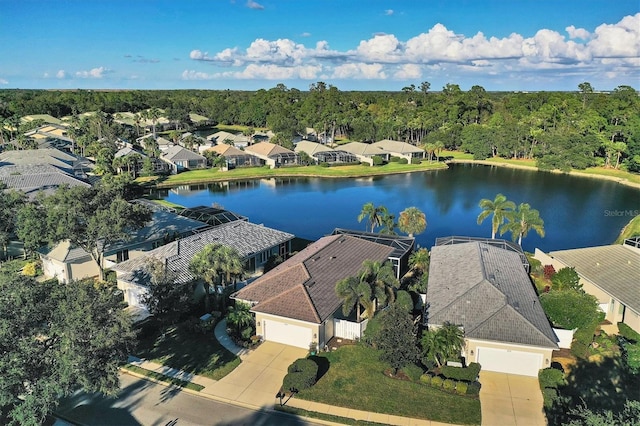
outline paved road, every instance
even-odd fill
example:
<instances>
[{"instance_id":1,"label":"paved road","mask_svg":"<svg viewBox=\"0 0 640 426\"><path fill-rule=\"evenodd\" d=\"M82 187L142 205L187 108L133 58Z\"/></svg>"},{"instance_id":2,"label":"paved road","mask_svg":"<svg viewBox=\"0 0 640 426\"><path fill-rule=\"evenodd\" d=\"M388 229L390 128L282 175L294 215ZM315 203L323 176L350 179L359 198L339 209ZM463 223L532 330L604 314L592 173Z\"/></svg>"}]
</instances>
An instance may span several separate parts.
<instances>
[{"instance_id":1,"label":"paved road","mask_svg":"<svg viewBox=\"0 0 640 426\"><path fill-rule=\"evenodd\" d=\"M131 425L158 426L227 425L279 425L293 426L314 424L292 416L264 411L257 411L214 401L160 385L125 374L121 374L121 392L117 398L108 398L98 395L77 393L61 402L58 412L61 416L80 424L91 426L127 426Z\"/></svg>"}]
</instances>

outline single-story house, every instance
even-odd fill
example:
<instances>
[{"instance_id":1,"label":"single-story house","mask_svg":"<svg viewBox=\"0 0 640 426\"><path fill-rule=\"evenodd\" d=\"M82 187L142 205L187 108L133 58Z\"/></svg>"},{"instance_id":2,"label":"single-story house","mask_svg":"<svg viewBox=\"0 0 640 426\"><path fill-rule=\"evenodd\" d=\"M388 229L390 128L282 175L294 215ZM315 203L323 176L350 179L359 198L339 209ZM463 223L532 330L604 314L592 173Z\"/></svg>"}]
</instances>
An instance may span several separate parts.
<instances>
[{"instance_id":1,"label":"single-story house","mask_svg":"<svg viewBox=\"0 0 640 426\"><path fill-rule=\"evenodd\" d=\"M260 142L246 147L245 151L257 157L261 160L261 164L268 165L273 168L289 165L293 165L298 164L298 156L295 152L278 145L267 142Z\"/></svg>"},{"instance_id":2,"label":"single-story house","mask_svg":"<svg viewBox=\"0 0 640 426\"><path fill-rule=\"evenodd\" d=\"M483 370L537 377L539 370L550 366L553 351L558 349L558 340L542 308L531 280L517 252L478 241L470 241L446 245L437 245L432 247L424 318L427 326L436 328L448 323L461 327L464 332L465 346L462 355L467 363L474 362L480 363Z\"/></svg>"},{"instance_id":3,"label":"single-story house","mask_svg":"<svg viewBox=\"0 0 640 426\"><path fill-rule=\"evenodd\" d=\"M207 148L207 151L211 151L224 157L226 161L227 168L231 168L243 166L255 166L260 164L260 159L257 157L245 151L240 150L234 146L225 144L220 144Z\"/></svg>"},{"instance_id":4,"label":"single-story house","mask_svg":"<svg viewBox=\"0 0 640 426\"><path fill-rule=\"evenodd\" d=\"M4 183L8 189L13 189L22 192L27 195L30 199L34 199L38 193L43 192L50 195L63 185L70 186L81 186L90 187L91 185L87 180L79 178L63 171L58 168L48 164L34 165L3 165L0 161L0 182Z\"/></svg>"},{"instance_id":5,"label":"single-story house","mask_svg":"<svg viewBox=\"0 0 640 426\"><path fill-rule=\"evenodd\" d=\"M168 172L169 168L167 163L157 158L149 157L144 153L134 149L129 146L125 146L114 154L114 159L124 157L135 154L139 155L140 157L139 161L135 164L135 173L137 174L143 170L144 164L145 159L148 158L151 163L152 169L154 173L164 173ZM117 172L121 173L126 170L128 171L130 166L129 167L122 165L117 168Z\"/></svg>"},{"instance_id":6,"label":"single-story house","mask_svg":"<svg viewBox=\"0 0 640 426\"><path fill-rule=\"evenodd\" d=\"M74 141L68 136L66 126L62 125L48 124L43 126L42 126L24 133L25 137L34 141L37 143L38 148L53 148L70 151Z\"/></svg>"},{"instance_id":7,"label":"single-story house","mask_svg":"<svg viewBox=\"0 0 640 426\"><path fill-rule=\"evenodd\" d=\"M21 123L30 123L34 121L39 121L50 124L59 125L66 125L63 121L48 114L31 114L33 115L28 115L21 117Z\"/></svg>"},{"instance_id":8,"label":"single-story house","mask_svg":"<svg viewBox=\"0 0 640 426\"><path fill-rule=\"evenodd\" d=\"M201 231L210 227L208 224L159 209L154 209L151 222L142 228L131 232L130 238L126 241L115 243L106 248L104 255L104 267L108 268L117 263L141 256L146 252L179 238ZM68 241L62 241L54 246L42 248L39 252L43 267L44 275L49 278L56 278L63 283L76 279L99 276L99 268L89 253L83 249L73 245Z\"/></svg>"},{"instance_id":9,"label":"single-story house","mask_svg":"<svg viewBox=\"0 0 640 426\"><path fill-rule=\"evenodd\" d=\"M355 163L359 161L356 155L342 150L335 150L319 143L308 141L301 141L296 144L295 149L296 153L304 152L314 159L318 163L327 163L331 164L342 163Z\"/></svg>"},{"instance_id":10,"label":"single-story house","mask_svg":"<svg viewBox=\"0 0 640 426\"><path fill-rule=\"evenodd\" d=\"M161 159L169 164L169 167L172 174L176 174L183 171L201 168L206 168L206 158L203 156L187 149L181 146L176 145L170 147L161 154Z\"/></svg>"},{"instance_id":11,"label":"single-story house","mask_svg":"<svg viewBox=\"0 0 640 426\"><path fill-rule=\"evenodd\" d=\"M323 348L332 337L354 338L359 337L366 326L366 320L360 323L350 321L342 315L342 300L335 294L335 286L337 282L347 277L356 275L361 268L364 260L370 260L384 262L394 255L394 247L354 235L338 233L334 235L323 237L236 293L231 297L252 305L251 311L255 314L257 333L266 340L308 349L312 342Z\"/></svg>"},{"instance_id":12,"label":"single-story house","mask_svg":"<svg viewBox=\"0 0 640 426\"><path fill-rule=\"evenodd\" d=\"M635 239L628 239L622 244L618 244L554 251L547 254L538 249L535 250L535 258L541 261L543 265L552 265L556 271L565 267L573 267L578 274L583 290L597 298L601 309L606 314L605 319L614 324L621 322L640 333L640 249Z\"/></svg>"},{"instance_id":13,"label":"single-story house","mask_svg":"<svg viewBox=\"0 0 640 426\"><path fill-rule=\"evenodd\" d=\"M425 151L417 146L409 144L405 142L398 141L386 139L373 143L372 146L378 147L396 157L404 158L411 162L412 159L421 159L425 158Z\"/></svg>"},{"instance_id":14,"label":"single-story house","mask_svg":"<svg viewBox=\"0 0 640 426\"><path fill-rule=\"evenodd\" d=\"M213 134L209 135L206 139L217 145L231 145L237 148L244 148L253 142L252 138L248 136L241 134L236 134L224 131L220 131Z\"/></svg>"},{"instance_id":15,"label":"single-story house","mask_svg":"<svg viewBox=\"0 0 640 426\"><path fill-rule=\"evenodd\" d=\"M373 166L373 157L376 156L381 158L385 161L389 161L390 157L390 153L386 151L379 147L364 143L358 142L352 142L345 144L338 147L342 150L353 154L362 162L366 162Z\"/></svg>"},{"instance_id":16,"label":"single-story house","mask_svg":"<svg viewBox=\"0 0 640 426\"><path fill-rule=\"evenodd\" d=\"M245 262L245 271L251 273L261 270L269 258L274 255L288 256L291 251L291 242L295 235L241 220L237 220L220 225L190 236L174 241L150 251L139 257L115 265L111 268L116 272L118 289L123 290L125 302L129 305L144 308L140 298L147 290L148 276L143 272L150 260L154 259L162 261L173 271L177 274L177 284L183 284L191 282L197 282L197 278L189 270L189 265L192 258L209 244L219 244L236 249ZM204 289L202 285L197 285L195 291L196 296L204 294Z\"/></svg>"}]
</instances>

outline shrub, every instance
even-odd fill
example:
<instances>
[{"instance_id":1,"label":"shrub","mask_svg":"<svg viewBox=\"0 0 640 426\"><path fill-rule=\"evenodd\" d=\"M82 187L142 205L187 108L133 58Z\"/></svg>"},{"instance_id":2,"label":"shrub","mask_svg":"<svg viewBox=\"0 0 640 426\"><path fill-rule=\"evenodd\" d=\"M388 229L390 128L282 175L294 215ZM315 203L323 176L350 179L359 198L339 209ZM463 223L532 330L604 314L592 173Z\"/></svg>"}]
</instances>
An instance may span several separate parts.
<instances>
[{"instance_id":1,"label":"shrub","mask_svg":"<svg viewBox=\"0 0 640 426\"><path fill-rule=\"evenodd\" d=\"M619 335L623 337L632 343L636 343L640 342L640 333L637 332L627 325L627 324L620 322L616 325L618 325Z\"/></svg>"},{"instance_id":2,"label":"shrub","mask_svg":"<svg viewBox=\"0 0 640 426\"><path fill-rule=\"evenodd\" d=\"M422 375L424 371L422 368L417 365L413 363L411 363L402 368L402 371L413 381L418 381Z\"/></svg>"},{"instance_id":3,"label":"shrub","mask_svg":"<svg viewBox=\"0 0 640 426\"><path fill-rule=\"evenodd\" d=\"M439 376L433 376L431 380L431 386L438 388L441 388L443 384L443 378Z\"/></svg>"},{"instance_id":4,"label":"shrub","mask_svg":"<svg viewBox=\"0 0 640 426\"><path fill-rule=\"evenodd\" d=\"M469 395L478 395L480 391L481 386L479 382L473 381L475 382L471 382L468 384L467 393Z\"/></svg>"},{"instance_id":5,"label":"shrub","mask_svg":"<svg viewBox=\"0 0 640 426\"><path fill-rule=\"evenodd\" d=\"M318 164L320 165L318 166L326 168L330 167L330 164L326 162L322 162Z\"/></svg>"},{"instance_id":6,"label":"shrub","mask_svg":"<svg viewBox=\"0 0 640 426\"><path fill-rule=\"evenodd\" d=\"M458 381L456 385L456 393L463 395L467 394L468 391L469 383L464 381Z\"/></svg>"},{"instance_id":7,"label":"shrub","mask_svg":"<svg viewBox=\"0 0 640 426\"><path fill-rule=\"evenodd\" d=\"M447 378L466 381L470 382L476 380L479 374L481 368L480 364L473 362L469 364L469 366L465 368L449 366L445 366L440 369L441 373Z\"/></svg>"},{"instance_id":8,"label":"shrub","mask_svg":"<svg viewBox=\"0 0 640 426\"><path fill-rule=\"evenodd\" d=\"M360 163L362 166L367 166L367 167L371 165L367 162L364 161Z\"/></svg>"},{"instance_id":9,"label":"shrub","mask_svg":"<svg viewBox=\"0 0 640 426\"><path fill-rule=\"evenodd\" d=\"M422 163L422 159L418 158L412 158L411 160L411 164L420 164Z\"/></svg>"},{"instance_id":10,"label":"shrub","mask_svg":"<svg viewBox=\"0 0 640 426\"><path fill-rule=\"evenodd\" d=\"M558 397L558 393L556 389L550 388L545 388L542 390L543 398L544 402L543 403L544 407L547 409L551 408L553 404Z\"/></svg>"},{"instance_id":11,"label":"shrub","mask_svg":"<svg viewBox=\"0 0 640 426\"><path fill-rule=\"evenodd\" d=\"M288 372L283 381L283 389L293 392L297 392L309 388L316 382L318 370L318 366L313 360L302 358L295 361L288 368Z\"/></svg>"},{"instance_id":12,"label":"shrub","mask_svg":"<svg viewBox=\"0 0 640 426\"><path fill-rule=\"evenodd\" d=\"M527 259L530 265L530 269L532 274L539 274L543 273L543 267L541 261L533 257L528 253L527 254Z\"/></svg>"},{"instance_id":13,"label":"shrub","mask_svg":"<svg viewBox=\"0 0 640 426\"><path fill-rule=\"evenodd\" d=\"M401 158L399 157L392 156L389 161L390 162L400 162Z\"/></svg>"},{"instance_id":14,"label":"shrub","mask_svg":"<svg viewBox=\"0 0 640 426\"><path fill-rule=\"evenodd\" d=\"M378 166L384 164L384 162L383 158L377 155L374 155L372 158L374 167L375 166Z\"/></svg>"},{"instance_id":15,"label":"shrub","mask_svg":"<svg viewBox=\"0 0 640 426\"><path fill-rule=\"evenodd\" d=\"M550 388L557 388L561 385L565 383L564 377L564 373L562 371L555 368L546 368L539 371L538 376L541 389Z\"/></svg>"},{"instance_id":16,"label":"shrub","mask_svg":"<svg viewBox=\"0 0 640 426\"><path fill-rule=\"evenodd\" d=\"M451 379L445 379L443 383L443 389L445 390L452 391L455 389L456 385L456 381L455 381Z\"/></svg>"},{"instance_id":17,"label":"shrub","mask_svg":"<svg viewBox=\"0 0 640 426\"><path fill-rule=\"evenodd\" d=\"M37 270L36 266L36 262L28 262L24 267L22 271L22 274L26 276L33 277L36 275Z\"/></svg>"},{"instance_id":18,"label":"shrub","mask_svg":"<svg viewBox=\"0 0 640 426\"><path fill-rule=\"evenodd\" d=\"M582 290L582 286L579 282L579 277L574 268L566 267L561 269L554 274L551 279L553 288L558 289L565 289Z\"/></svg>"},{"instance_id":19,"label":"shrub","mask_svg":"<svg viewBox=\"0 0 640 426\"><path fill-rule=\"evenodd\" d=\"M397 162L400 164L408 164L408 160L405 158L398 158Z\"/></svg>"},{"instance_id":20,"label":"shrub","mask_svg":"<svg viewBox=\"0 0 640 426\"><path fill-rule=\"evenodd\" d=\"M556 272L554 267L552 266L554 265L545 265L543 270L543 274L546 279L550 280Z\"/></svg>"},{"instance_id":21,"label":"shrub","mask_svg":"<svg viewBox=\"0 0 640 426\"><path fill-rule=\"evenodd\" d=\"M405 312L413 312L414 306L413 300L411 296L407 291L403 290L399 290L396 295L395 303L399 304Z\"/></svg>"},{"instance_id":22,"label":"shrub","mask_svg":"<svg viewBox=\"0 0 640 426\"><path fill-rule=\"evenodd\" d=\"M597 299L590 295L571 289L566 290L554 291L540 295L541 304L545 312L553 324L565 329L580 329L589 326L598 316L599 309Z\"/></svg>"},{"instance_id":23,"label":"shrub","mask_svg":"<svg viewBox=\"0 0 640 426\"><path fill-rule=\"evenodd\" d=\"M424 374L420 376L420 382L427 385L431 384L432 378L435 376L428 374Z\"/></svg>"}]
</instances>

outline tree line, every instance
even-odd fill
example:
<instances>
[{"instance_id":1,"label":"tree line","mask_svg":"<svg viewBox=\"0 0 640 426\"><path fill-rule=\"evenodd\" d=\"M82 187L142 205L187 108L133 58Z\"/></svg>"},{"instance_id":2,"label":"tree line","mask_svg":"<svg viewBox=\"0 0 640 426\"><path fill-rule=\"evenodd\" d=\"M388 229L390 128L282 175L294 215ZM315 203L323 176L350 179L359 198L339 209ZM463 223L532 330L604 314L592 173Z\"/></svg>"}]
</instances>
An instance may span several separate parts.
<instances>
[{"instance_id":1,"label":"tree line","mask_svg":"<svg viewBox=\"0 0 640 426\"><path fill-rule=\"evenodd\" d=\"M284 140L305 131L305 127L312 127L326 138L368 142L384 139L402 140L422 147L435 146L430 152L443 149L471 152L476 159L495 157L536 160L539 167L549 169L583 168L600 165L616 168L623 166L634 172L640 172L640 102L636 89L622 84L609 93L598 92L587 82L581 83L576 92L488 92L481 86L475 85L465 92L456 84L446 84L439 92L431 92L429 82L408 86L397 92L342 91L332 85L317 81L305 91L279 84L272 88L255 91L208 90L142 91L62 91L8 90L0 91L0 117L8 126L0 126L8 133L24 114L46 113L59 117L99 111L106 115L102 121L109 122L119 112L127 111L136 113L150 109L164 110L166 117L178 127L187 128L190 124L189 113L199 113L211 119L214 124L237 124L254 128L269 128ZM134 137L135 130L128 129L129 137Z\"/></svg>"}]
</instances>

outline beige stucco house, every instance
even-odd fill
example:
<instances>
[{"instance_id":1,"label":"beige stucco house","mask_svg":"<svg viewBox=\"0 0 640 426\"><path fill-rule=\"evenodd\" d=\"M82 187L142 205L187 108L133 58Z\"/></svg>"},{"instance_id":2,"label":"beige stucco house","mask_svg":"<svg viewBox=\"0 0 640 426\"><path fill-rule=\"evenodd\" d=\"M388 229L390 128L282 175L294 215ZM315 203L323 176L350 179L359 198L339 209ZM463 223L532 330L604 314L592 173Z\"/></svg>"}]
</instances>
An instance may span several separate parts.
<instances>
[{"instance_id":1,"label":"beige stucco house","mask_svg":"<svg viewBox=\"0 0 640 426\"><path fill-rule=\"evenodd\" d=\"M474 362L480 363L483 370L537 377L539 370L550 366L552 351L558 349L558 341L542 308L521 257L518 252L480 241L471 241L432 247L425 310L425 322L428 327L439 327L447 323L459 326L464 331L465 345L462 355L467 363Z\"/></svg>"},{"instance_id":2,"label":"beige stucco house","mask_svg":"<svg viewBox=\"0 0 640 426\"><path fill-rule=\"evenodd\" d=\"M606 314L605 319L614 324L621 322L626 324L636 331L640 333L640 248L636 239L629 239L623 244L618 244L557 251L553 251L547 254L538 249L535 250L535 258L541 261L543 265L553 265L556 271L565 267L573 267L578 274L584 291L596 297L602 311Z\"/></svg>"}]
</instances>

